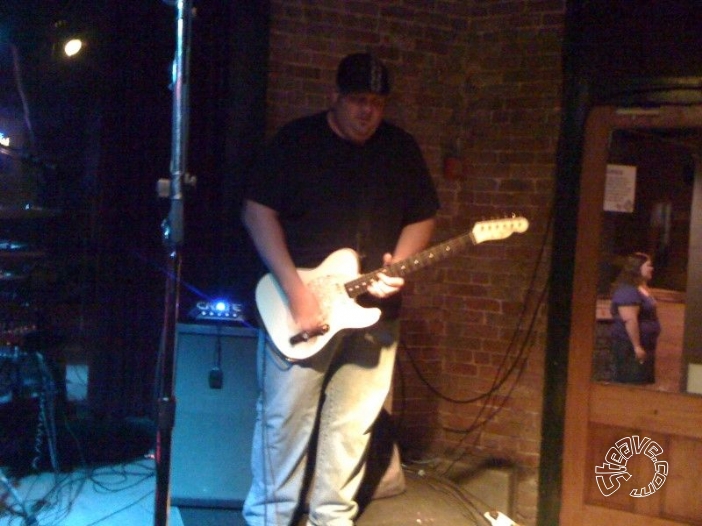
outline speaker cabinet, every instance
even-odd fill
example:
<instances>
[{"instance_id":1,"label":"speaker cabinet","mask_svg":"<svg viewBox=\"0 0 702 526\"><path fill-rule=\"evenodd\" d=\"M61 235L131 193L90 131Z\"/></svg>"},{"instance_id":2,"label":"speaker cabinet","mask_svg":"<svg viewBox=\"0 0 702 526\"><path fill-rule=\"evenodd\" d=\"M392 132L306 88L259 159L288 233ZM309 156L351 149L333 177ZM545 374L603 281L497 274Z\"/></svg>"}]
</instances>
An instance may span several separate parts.
<instances>
[{"instance_id":1,"label":"speaker cabinet","mask_svg":"<svg viewBox=\"0 0 702 526\"><path fill-rule=\"evenodd\" d=\"M256 370L257 347L263 343L263 336L258 329L209 324L177 324L174 386L176 405L172 442L171 477L171 503L177 506L228 508L241 508L251 481L250 457L258 389Z\"/></svg>"}]
</instances>

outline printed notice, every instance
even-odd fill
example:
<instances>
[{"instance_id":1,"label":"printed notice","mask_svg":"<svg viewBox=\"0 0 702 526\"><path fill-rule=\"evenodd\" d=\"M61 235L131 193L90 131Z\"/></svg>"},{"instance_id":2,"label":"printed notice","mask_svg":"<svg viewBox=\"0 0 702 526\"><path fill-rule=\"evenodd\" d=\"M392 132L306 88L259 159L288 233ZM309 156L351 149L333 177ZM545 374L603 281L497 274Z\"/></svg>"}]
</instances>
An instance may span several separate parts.
<instances>
[{"instance_id":1,"label":"printed notice","mask_svg":"<svg viewBox=\"0 0 702 526\"><path fill-rule=\"evenodd\" d=\"M607 166L604 205L604 211L631 213L634 209L636 182L636 166L609 164Z\"/></svg>"}]
</instances>

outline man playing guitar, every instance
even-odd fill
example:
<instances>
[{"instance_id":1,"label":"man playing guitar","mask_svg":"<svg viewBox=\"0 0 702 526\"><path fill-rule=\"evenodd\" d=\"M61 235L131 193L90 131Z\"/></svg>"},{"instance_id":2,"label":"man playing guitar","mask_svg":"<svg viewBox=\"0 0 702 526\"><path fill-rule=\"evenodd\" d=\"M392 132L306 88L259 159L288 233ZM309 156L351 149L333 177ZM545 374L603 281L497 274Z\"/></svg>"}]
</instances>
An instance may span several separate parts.
<instances>
[{"instance_id":1,"label":"man playing guitar","mask_svg":"<svg viewBox=\"0 0 702 526\"><path fill-rule=\"evenodd\" d=\"M360 264L359 273L380 268L357 301L360 306L380 309L379 320L370 326L340 331L318 352L302 360L289 360L270 346L260 358L259 380L261 387L252 456L253 482L244 506L244 517L250 526L294 525L307 492L309 525L351 526L359 512L356 496L363 477L371 430L390 389L399 332L400 293L404 277L381 272L383 267L422 251L432 236L438 204L436 191L419 147L411 135L382 118L390 88L387 67L369 53L355 53L341 60L329 110L292 121L275 135L250 178L242 218L291 316L297 338L304 339L325 333L329 325L329 311L312 286L303 280L298 269L318 267L331 253L347 247L354 250ZM303 488L308 463L315 467L312 486Z\"/></svg>"}]
</instances>

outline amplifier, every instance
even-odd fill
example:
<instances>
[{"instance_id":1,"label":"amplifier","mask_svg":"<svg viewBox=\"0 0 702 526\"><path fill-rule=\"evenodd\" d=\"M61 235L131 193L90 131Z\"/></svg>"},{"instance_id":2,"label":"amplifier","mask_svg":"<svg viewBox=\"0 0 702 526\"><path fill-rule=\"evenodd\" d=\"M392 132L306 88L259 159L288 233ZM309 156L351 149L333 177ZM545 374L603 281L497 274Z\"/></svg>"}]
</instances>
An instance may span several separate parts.
<instances>
[{"instance_id":1,"label":"amplifier","mask_svg":"<svg viewBox=\"0 0 702 526\"><path fill-rule=\"evenodd\" d=\"M172 442L171 477L171 502L177 506L228 508L241 508L251 483L250 460L258 390L256 368L258 347L264 344L261 330L220 324L177 324L174 387L176 405Z\"/></svg>"}]
</instances>

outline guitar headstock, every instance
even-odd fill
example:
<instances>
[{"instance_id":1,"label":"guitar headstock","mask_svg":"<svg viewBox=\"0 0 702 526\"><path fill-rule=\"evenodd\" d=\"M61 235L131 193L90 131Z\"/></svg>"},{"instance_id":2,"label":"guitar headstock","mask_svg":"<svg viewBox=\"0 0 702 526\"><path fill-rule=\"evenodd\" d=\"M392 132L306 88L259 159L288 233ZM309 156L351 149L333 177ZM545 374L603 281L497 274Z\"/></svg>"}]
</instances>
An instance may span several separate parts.
<instances>
[{"instance_id":1,"label":"guitar headstock","mask_svg":"<svg viewBox=\"0 0 702 526\"><path fill-rule=\"evenodd\" d=\"M521 216L514 216L506 218L489 220L476 222L471 232L472 239L476 245L485 241L489 241L505 239L515 233L523 233L528 229L529 223L527 219Z\"/></svg>"}]
</instances>

